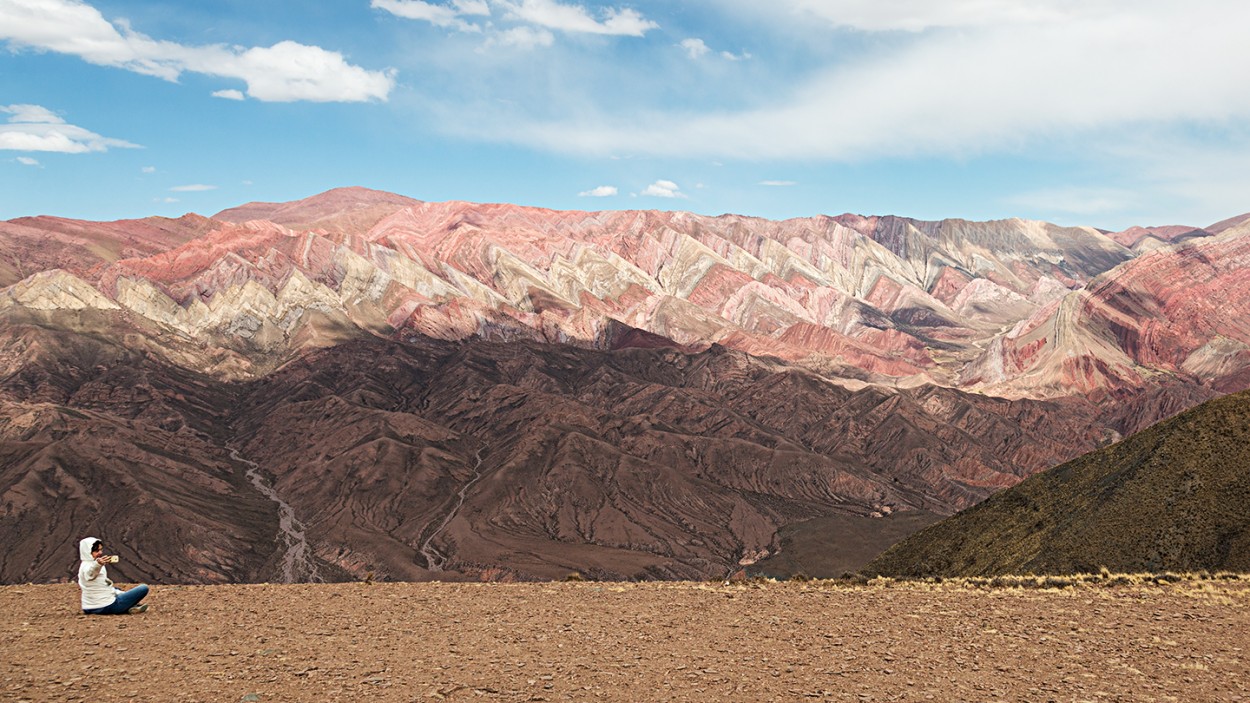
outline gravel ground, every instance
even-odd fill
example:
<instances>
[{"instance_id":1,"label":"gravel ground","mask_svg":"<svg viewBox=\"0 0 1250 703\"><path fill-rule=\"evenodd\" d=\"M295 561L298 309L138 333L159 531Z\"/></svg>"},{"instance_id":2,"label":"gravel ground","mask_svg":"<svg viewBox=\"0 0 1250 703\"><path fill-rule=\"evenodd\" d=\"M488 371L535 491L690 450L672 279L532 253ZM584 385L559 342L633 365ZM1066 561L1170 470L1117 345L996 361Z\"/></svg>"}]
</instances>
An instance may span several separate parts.
<instances>
[{"instance_id":1,"label":"gravel ground","mask_svg":"<svg viewBox=\"0 0 1250 703\"><path fill-rule=\"evenodd\" d=\"M0 586L0 607L11 614L0 626L0 701L405 701L888 701L1250 701L1250 582L1187 582L1163 586L1085 586L1060 590L979 590L950 585L876 584L854 587L825 582L708 584L700 583L397 584L154 586L146 615L81 616L76 585Z\"/></svg>"}]
</instances>

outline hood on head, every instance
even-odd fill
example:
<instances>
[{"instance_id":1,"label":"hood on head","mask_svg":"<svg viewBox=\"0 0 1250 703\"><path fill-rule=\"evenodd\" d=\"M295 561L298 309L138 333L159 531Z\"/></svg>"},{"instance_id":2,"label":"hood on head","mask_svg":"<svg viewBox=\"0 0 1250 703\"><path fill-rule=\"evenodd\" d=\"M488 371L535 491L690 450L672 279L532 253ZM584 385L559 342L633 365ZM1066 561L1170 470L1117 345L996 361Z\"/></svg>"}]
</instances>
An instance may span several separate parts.
<instances>
[{"instance_id":1,"label":"hood on head","mask_svg":"<svg viewBox=\"0 0 1250 703\"><path fill-rule=\"evenodd\" d=\"M80 559L83 561L94 561L93 557L91 555L91 547L100 539L93 537L86 537L79 541L79 547Z\"/></svg>"}]
</instances>

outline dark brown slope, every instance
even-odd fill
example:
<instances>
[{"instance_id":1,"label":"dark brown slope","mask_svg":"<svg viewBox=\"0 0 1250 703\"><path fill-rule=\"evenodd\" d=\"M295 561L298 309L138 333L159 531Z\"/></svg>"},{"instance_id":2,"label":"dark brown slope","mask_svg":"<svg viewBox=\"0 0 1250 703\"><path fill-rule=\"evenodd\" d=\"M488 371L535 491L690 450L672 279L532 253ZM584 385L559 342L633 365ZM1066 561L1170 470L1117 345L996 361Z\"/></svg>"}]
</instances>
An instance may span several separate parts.
<instances>
[{"instance_id":1,"label":"dark brown slope","mask_svg":"<svg viewBox=\"0 0 1250 703\"><path fill-rule=\"evenodd\" d=\"M359 340L304 355L255 383L227 383L170 365L144 350L154 334L118 312L9 313L0 336L0 537L13 546L0 566L0 581L65 579L72 571L75 540L86 531L132 547L124 553L127 578L195 582L280 580L286 549L278 531L278 507L253 486L246 473L254 461L307 528L312 568L325 578L561 578L572 571L612 578L721 577L746 562L778 551L778 530L816 520L858 519L864 531L888 531L893 521L877 517L920 509L947 515L1032 472L1097 446L1112 430L1088 402L1004 401L937 388L851 391L789 366L716 347L695 355L664 348L597 351L536 343ZM860 536L847 532L810 542L835 558L862 552Z\"/></svg>"},{"instance_id":2,"label":"dark brown slope","mask_svg":"<svg viewBox=\"0 0 1250 703\"><path fill-rule=\"evenodd\" d=\"M870 573L912 576L963 576L1034 572L1039 574L1091 572L1103 567L1120 572L1219 570L1250 571L1250 391L1213 400L1110 446L1038 475L920 533L891 548L867 568Z\"/></svg>"},{"instance_id":3,"label":"dark brown slope","mask_svg":"<svg viewBox=\"0 0 1250 703\"><path fill-rule=\"evenodd\" d=\"M241 464L231 460L221 426L222 412L235 402L230 389L221 383L157 362L102 335L68 333L35 316L27 318L10 314L0 320L0 536L6 547L0 555L0 582L66 580L77 570L77 540L91 534L113 543L123 561L112 570L117 580L214 583L259 580L271 574L277 518L272 505L251 487ZM83 325L123 330L116 318Z\"/></svg>"},{"instance_id":4,"label":"dark brown slope","mask_svg":"<svg viewBox=\"0 0 1250 703\"><path fill-rule=\"evenodd\" d=\"M1001 401L944 389L849 391L822 379L717 347L696 355L648 348L603 352L535 343L417 341L411 344L357 342L310 354L251 386L234 421L247 455L275 476L278 489L306 520L317 557L347 571L407 579L449 576L559 578L574 570L611 578L707 578L776 551L780 527L820 518L859 516L873 529L887 529L882 515L921 508L947 514L1050 464L1101 440L1093 406L1077 402ZM859 550L858 537L825 537L823 548Z\"/></svg>"}]
</instances>

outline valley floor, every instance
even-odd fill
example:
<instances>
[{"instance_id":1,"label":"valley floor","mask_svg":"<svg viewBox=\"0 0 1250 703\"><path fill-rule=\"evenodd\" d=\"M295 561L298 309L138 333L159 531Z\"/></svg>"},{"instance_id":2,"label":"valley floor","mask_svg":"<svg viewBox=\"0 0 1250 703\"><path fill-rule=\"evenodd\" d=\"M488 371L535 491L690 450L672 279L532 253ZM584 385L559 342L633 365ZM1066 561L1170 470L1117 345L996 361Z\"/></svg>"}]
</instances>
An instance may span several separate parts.
<instances>
[{"instance_id":1,"label":"valley floor","mask_svg":"<svg viewBox=\"0 0 1250 703\"><path fill-rule=\"evenodd\" d=\"M147 614L109 617L80 615L76 585L0 586L0 699L8 701L405 701L926 701L1250 701L1250 581L1207 581L1165 585L1083 586L1060 590L978 589L948 584L719 583L390 584L154 586Z\"/></svg>"}]
</instances>

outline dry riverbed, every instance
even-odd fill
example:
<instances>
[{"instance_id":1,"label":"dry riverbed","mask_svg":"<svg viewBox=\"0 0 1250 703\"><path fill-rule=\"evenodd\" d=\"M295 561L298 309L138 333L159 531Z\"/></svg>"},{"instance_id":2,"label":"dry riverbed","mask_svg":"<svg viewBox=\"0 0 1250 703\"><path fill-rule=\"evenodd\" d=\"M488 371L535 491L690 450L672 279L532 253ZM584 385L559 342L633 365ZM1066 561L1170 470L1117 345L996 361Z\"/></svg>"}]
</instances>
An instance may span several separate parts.
<instances>
[{"instance_id":1,"label":"dry riverbed","mask_svg":"<svg viewBox=\"0 0 1250 703\"><path fill-rule=\"evenodd\" d=\"M153 586L146 615L81 616L76 585L0 586L0 701L262 701L823 701L1250 701L1250 583L1209 581L1161 585L1097 586L1044 590L970 588L949 584L698 583L400 584Z\"/></svg>"}]
</instances>

